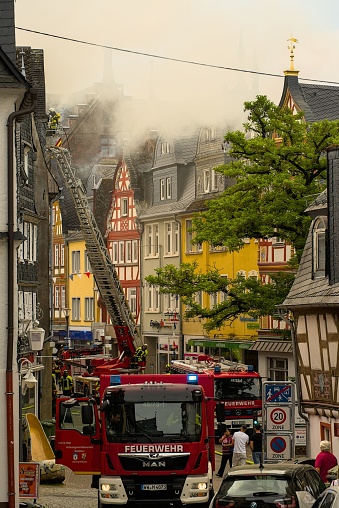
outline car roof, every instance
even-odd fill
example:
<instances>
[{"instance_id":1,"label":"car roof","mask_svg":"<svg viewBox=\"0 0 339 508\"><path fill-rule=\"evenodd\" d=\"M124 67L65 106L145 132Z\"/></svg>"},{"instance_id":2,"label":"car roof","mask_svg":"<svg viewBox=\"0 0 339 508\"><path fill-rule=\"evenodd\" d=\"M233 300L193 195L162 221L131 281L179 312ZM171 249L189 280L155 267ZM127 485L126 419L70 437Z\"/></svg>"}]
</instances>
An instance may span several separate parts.
<instances>
[{"instance_id":1,"label":"car roof","mask_svg":"<svg viewBox=\"0 0 339 508\"><path fill-rule=\"evenodd\" d=\"M282 463L276 464L265 464L261 466L257 465L237 466L229 470L227 476L244 475L256 475L261 474L263 475L267 474L286 475L290 476L294 474L299 471L310 470L315 470L313 466L306 464Z\"/></svg>"}]
</instances>

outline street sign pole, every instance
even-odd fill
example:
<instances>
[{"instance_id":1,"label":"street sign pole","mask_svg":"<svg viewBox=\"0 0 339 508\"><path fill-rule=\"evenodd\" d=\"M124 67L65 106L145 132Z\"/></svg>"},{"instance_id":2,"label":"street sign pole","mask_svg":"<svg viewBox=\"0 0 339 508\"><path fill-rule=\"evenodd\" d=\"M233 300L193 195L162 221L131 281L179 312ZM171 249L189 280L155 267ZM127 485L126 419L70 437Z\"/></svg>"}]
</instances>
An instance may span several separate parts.
<instances>
[{"instance_id":1,"label":"street sign pole","mask_svg":"<svg viewBox=\"0 0 339 508\"><path fill-rule=\"evenodd\" d=\"M294 422L295 400L295 385L291 382L283 382L267 381L263 383L263 405L263 427L265 448L264 449L264 462L277 462L283 460L288 460L294 458Z\"/></svg>"}]
</instances>

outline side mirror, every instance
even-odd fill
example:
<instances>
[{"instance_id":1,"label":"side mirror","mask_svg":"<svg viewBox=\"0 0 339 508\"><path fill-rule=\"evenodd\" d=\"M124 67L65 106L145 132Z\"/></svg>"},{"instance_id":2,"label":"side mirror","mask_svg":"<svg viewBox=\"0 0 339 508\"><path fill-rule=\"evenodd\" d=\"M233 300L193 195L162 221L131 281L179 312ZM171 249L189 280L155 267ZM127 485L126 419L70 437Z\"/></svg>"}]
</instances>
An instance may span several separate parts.
<instances>
[{"instance_id":1,"label":"side mirror","mask_svg":"<svg viewBox=\"0 0 339 508\"><path fill-rule=\"evenodd\" d=\"M223 403L217 403L215 407L215 410L217 422L225 422L225 408Z\"/></svg>"},{"instance_id":2,"label":"side mirror","mask_svg":"<svg viewBox=\"0 0 339 508\"><path fill-rule=\"evenodd\" d=\"M93 405L85 404L81 406L81 410L82 422L87 425L92 425L93 423L93 410L92 406Z\"/></svg>"}]
</instances>

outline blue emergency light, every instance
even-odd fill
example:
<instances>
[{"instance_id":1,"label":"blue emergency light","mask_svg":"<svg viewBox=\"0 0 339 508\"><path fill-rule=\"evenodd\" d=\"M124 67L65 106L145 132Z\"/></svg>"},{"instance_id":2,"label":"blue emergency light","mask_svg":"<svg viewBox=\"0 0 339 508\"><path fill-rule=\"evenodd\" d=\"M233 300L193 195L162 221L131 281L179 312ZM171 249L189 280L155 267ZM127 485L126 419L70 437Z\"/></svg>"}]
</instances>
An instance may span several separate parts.
<instances>
[{"instance_id":1,"label":"blue emergency light","mask_svg":"<svg viewBox=\"0 0 339 508\"><path fill-rule=\"evenodd\" d=\"M247 368L248 372L253 372L254 370L254 366L252 365L248 365L248 370Z\"/></svg>"},{"instance_id":2,"label":"blue emergency light","mask_svg":"<svg viewBox=\"0 0 339 508\"><path fill-rule=\"evenodd\" d=\"M110 378L110 386L116 385L120 385L121 383L121 376L119 375L111 375Z\"/></svg>"},{"instance_id":3,"label":"blue emergency light","mask_svg":"<svg viewBox=\"0 0 339 508\"><path fill-rule=\"evenodd\" d=\"M188 374L187 377L187 384L198 384L198 374Z\"/></svg>"}]
</instances>

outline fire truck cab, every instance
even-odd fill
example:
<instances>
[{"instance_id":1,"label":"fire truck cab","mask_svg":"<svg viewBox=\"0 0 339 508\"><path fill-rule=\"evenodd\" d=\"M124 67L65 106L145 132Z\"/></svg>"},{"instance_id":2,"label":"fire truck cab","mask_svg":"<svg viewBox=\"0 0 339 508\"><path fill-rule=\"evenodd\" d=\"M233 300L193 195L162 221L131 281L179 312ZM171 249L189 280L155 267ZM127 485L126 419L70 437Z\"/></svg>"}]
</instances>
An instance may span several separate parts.
<instances>
[{"instance_id":1,"label":"fire truck cab","mask_svg":"<svg viewBox=\"0 0 339 508\"><path fill-rule=\"evenodd\" d=\"M66 465L78 474L99 475L98 506L134 504L150 503L156 506L160 504L175 505L198 505L207 507L213 493L212 474L214 467L214 395L213 376L191 374L186 375L133 375L111 376L110 383L104 387L108 380L101 381L102 397L100 406L93 398L71 398L58 400L56 418L55 451L57 462Z\"/></svg>"}]
</instances>

